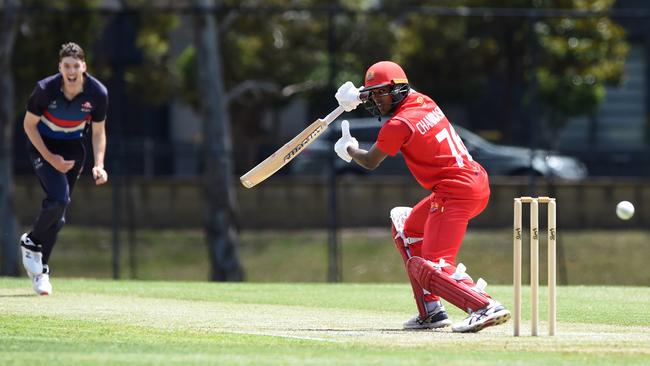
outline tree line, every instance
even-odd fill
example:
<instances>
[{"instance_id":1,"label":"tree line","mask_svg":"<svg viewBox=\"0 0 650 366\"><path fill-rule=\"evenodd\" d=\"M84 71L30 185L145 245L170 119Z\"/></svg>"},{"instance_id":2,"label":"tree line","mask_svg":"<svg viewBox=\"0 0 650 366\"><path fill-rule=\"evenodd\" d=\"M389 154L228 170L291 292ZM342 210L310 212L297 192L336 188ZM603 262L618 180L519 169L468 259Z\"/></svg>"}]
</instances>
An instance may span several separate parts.
<instances>
[{"instance_id":1,"label":"tree line","mask_svg":"<svg viewBox=\"0 0 650 366\"><path fill-rule=\"evenodd\" d=\"M514 140L516 126L533 106L539 123L554 134L570 117L594 112L603 100L606 85L620 81L628 48L624 29L608 16L614 0L523 0L403 1L301 0L201 1L190 6L162 7L150 0L122 0L117 8L102 8L97 0L6 0L0 6L2 25L0 32L0 214L3 248L15 247L16 227L11 200L13 144L26 99L37 80L56 71L56 53L61 43L73 40L86 46L89 69L102 80L120 77L129 97L155 106L180 97L204 117L202 167L207 178L206 195L214 205L206 213L206 231L213 258L214 269L211 280L243 279L236 257L236 200L231 186L233 173L256 162L255 146L277 143L278 115L272 112L298 98L306 100L312 120L333 108L335 88L348 79L360 84L366 67L379 59L390 59L403 64L414 88L429 94L443 105L490 106L491 126L501 132L504 143ZM193 41L173 50L172 37L189 17L192 22ZM131 57L120 72L112 64L121 48L129 48ZM118 32L130 32L128 44L114 43ZM219 262L219 254L234 259L228 264ZM12 256L11 249L4 249L3 260ZM243 156L242 160L234 161L232 156Z\"/></svg>"}]
</instances>

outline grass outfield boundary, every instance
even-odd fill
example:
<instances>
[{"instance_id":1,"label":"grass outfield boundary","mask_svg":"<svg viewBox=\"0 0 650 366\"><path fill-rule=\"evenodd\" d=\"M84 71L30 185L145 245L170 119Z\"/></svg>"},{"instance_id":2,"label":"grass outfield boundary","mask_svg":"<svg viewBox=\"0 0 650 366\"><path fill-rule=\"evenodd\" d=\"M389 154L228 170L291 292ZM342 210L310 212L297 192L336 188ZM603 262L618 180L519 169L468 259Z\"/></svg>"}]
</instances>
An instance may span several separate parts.
<instances>
[{"instance_id":1,"label":"grass outfield boundary","mask_svg":"<svg viewBox=\"0 0 650 366\"><path fill-rule=\"evenodd\" d=\"M202 283L190 282L120 281L73 279L53 279L54 295L47 297L32 296L29 279L0 278L0 365L29 365L43 363L74 365L154 365L168 364L189 365L199 364L240 365L420 365L424 363L445 360L445 365L564 364L610 365L614 364L643 365L650 359L650 314L646 311L650 298L650 289L639 287L558 287L558 337L512 337L512 323L487 329L477 334L454 334L449 331L403 331L400 324L415 312L407 284ZM508 306L512 300L511 286L490 286L490 292ZM524 336L528 329L529 303L524 299ZM542 302L540 335L546 331L544 302ZM448 306L452 320L459 320L464 316L461 312Z\"/></svg>"}]
</instances>

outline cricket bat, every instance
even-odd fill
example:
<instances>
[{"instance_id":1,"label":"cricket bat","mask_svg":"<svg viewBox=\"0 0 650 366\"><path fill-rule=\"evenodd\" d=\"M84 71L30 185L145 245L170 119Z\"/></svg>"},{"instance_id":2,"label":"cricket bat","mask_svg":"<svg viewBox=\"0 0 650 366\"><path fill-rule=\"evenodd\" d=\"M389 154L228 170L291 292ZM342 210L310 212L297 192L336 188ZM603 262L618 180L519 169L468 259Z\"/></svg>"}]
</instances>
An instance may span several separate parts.
<instances>
[{"instance_id":1,"label":"cricket bat","mask_svg":"<svg viewBox=\"0 0 650 366\"><path fill-rule=\"evenodd\" d=\"M343 107L339 106L323 119L318 119L275 152L245 174L239 178L241 182L246 188L251 188L263 181L272 175L293 159L322 134L334 120L344 112Z\"/></svg>"}]
</instances>

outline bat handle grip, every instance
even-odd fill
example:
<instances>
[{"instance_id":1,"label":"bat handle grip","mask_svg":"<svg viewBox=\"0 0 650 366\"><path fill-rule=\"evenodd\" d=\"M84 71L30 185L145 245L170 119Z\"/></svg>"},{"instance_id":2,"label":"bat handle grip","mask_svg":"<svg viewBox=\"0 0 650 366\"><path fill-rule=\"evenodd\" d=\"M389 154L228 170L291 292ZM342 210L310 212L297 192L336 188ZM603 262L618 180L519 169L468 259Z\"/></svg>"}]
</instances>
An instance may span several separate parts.
<instances>
[{"instance_id":1,"label":"bat handle grip","mask_svg":"<svg viewBox=\"0 0 650 366\"><path fill-rule=\"evenodd\" d=\"M327 123L328 126L330 124L345 111L343 107L342 106L338 106L338 107L328 114L324 119Z\"/></svg>"}]
</instances>

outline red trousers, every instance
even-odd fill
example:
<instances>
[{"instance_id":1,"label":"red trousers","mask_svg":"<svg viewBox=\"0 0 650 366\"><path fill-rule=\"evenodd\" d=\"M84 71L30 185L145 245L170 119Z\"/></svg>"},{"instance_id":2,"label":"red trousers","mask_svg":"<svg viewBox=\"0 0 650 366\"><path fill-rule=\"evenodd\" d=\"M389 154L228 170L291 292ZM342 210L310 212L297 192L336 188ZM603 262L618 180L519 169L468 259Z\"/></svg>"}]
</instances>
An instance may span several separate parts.
<instances>
[{"instance_id":1,"label":"red trousers","mask_svg":"<svg viewBox=\"0 0 650 366\"><path fill-rule=\"evenodd\" d=\"M487 205L489 197L481 199L460 199L444 197L438 197L433 193L420 201L412 210L405 223L404 232L406 237L423 237L422 241L410 245L412 256L419 256L436 263L442 258L452 268L446 268L444 272L455 271L455 260L464 238L469 220L481 213ZM425 296L425 301L433 301L440 300L438 296L432 294Z\"/></svg>"}]
</instances>

